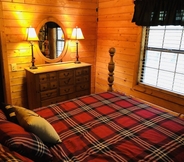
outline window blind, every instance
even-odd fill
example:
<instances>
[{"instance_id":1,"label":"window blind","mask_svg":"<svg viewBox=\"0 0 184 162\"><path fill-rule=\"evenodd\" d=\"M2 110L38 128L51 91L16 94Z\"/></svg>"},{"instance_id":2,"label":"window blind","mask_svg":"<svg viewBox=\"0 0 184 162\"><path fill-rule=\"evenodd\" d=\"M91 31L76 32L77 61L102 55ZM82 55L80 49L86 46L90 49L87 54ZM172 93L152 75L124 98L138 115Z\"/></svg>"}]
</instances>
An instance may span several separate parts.
<instances>
[{"instance_id":1,"label":"window blind","mask_svg":"<svg viewBox=\"0 0 184 162\"><path fill-rule=\"evenodd\" d=\"M173 92L177 93L181 93L184 94L184 27L180 26L158 26L154 27L147 27L146 30L144 50L142 62L142 65L140 81L141 83Z\"/></svg>"}]
</instances>

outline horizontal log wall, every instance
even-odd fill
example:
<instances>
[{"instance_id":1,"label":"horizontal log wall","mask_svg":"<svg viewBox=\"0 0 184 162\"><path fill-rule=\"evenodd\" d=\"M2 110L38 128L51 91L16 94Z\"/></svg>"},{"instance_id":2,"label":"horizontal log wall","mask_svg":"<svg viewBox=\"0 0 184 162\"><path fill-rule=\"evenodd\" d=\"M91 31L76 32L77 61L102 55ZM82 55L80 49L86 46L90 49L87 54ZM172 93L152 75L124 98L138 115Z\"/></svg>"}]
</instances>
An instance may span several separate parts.
<instances>
[{"instance_id":1,"label":"horizontal log wall","mask_svg":"<svg viewBox=\"0 0 184 162\"><path fill-rule=\"evenodd\" d=\"M27 27L32 26L36 28L41 21L51 16L59 20L63 25L66 30L67 37L70 37L72 28L76 26L76 25L82 28L85 39L79 42L79 48L80 60L92 64L92 83L91 88L93 93L95 88L95 92L107 91L108 87L107 80L108 76L108 72L107 70L110 57L108 51L110 47L116 47L116 52L114 58L115 65L114 78L114 90L126 93L159 105L178 112L184 112L184 103L183 96L170 94L150 88L137 85L137 80L139 63L140 51L142 28L137 26L133 23L131 23L134 7L133 0L51 0L40 1L38 0L0 0L0 20L1 42L1 48L5 73L5 93L7 102L8 102L22 106L27 106L26 80L24 68L30 66L31 54L29 43L25 41L25 32ZM74 60L75 54L75 49L70 46L63 61ZM43 61L35 50L36 60L36 64L41 64ZM17 64L17 71L12 73L10 64L15 63ZM98 13L95 11L98 5ZM98 15L98 24L97 21L97 13Z\"/></svg>"},{"instance_id":2,"label":"horizontal log wall","mask_svg":"<svg viewBox=\"0 0 184 162\"><path fill-rule=\"evenodd\" d=\"M134 81L134 73L137 72L136 70L139 58L141 28L134 25L131 21L133 13L134 6L132 0L99 0L98 22L97 43L96 79L96 91L103 91L107 89L107 80L106 80L108 73L107 68L109 60L109 52L108 54L109 47L115 47L116 51L114 58L115 64L115 73L114 78L115 76L114 88L117 88L118 86L131 87Z\"/></svg>"},{"instance_id":3,"label":"horizontal log wall","mask_svg":"<svg viewBox=\"0 0 184 162\"><path fill-rule=\"evenodd\" d=\"M98 4L96 0L47 0L43 1L37 0L0 0L0 19L1 43L3 59L4 66L5 92L5 96L6 102L16 105L27 107L28 103L27 98L26 78L24 68L31 65L31 55L30 44L26 40L26 29L30 26L34 27L36 30L42 20L52 17L58 20L62 25L66 33L66 38L70 38L71 33L73 28L77 26L81 28L85 39L80 41L79 42L79 51L80 61L85 62L92 64L91 92L94 92L95 66L96 41L97 23L97 14L96 9ZM71 61L75 60L75 43L69 42L68 50L65 56L62 61ZM46 63L39 54L39 49L35 45L34 52L36 60L35 65ZM11 71L11 64L16 63L17 67L17 71Z\"/></svg>"},{"instance_id":4,"label":"horizontal log wall","mask_svg":"<svg viewBox=\"0 0 184 162\"><path fill-rule=\"evenodd\" d=\"M174 111L184 113L184 96L168 93L147 87L144 87L137 84L138 73L140 56L140 51L142 35L142 27L137 26L131 22L134 10L134 5L133 0L99 0L98 19L97 45L96 71L96 78L95 87L96 92L106 91L108 88L107 80L108 76L108 72L107 69L110 59L108 51L110 47L116 47L116 52L114 58L115 65L114 76L114 85L113 87L115 91L119 91L148 101Z\"/></svg>"}]
</instances>

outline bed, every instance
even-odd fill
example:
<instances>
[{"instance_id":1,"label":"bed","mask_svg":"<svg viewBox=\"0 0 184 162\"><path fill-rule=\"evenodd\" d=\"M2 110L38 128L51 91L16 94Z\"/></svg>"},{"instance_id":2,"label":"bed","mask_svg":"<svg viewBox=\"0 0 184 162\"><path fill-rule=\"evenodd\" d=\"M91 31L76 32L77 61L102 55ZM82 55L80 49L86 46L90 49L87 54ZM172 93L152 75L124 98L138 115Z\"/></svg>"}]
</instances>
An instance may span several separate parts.
<instances>
[{"instance_id":1,"label":"bed","mask_svg":"<svg viewBox=\"0 0 184 162\"><path fill-rule=\"evenodd\" d=\"M109 51L111 59L108 67L109 71L109 75L108 80L109 88L107 92L103 92L80 97L39 108L34 109L33 111L29 110L29 117L36 117L40 119L35 124L42 124L39 121L47 122L49 129L53 131L49 134L55 142L44 139L47 133L39 133L33 129L26 129L27 127L19 121L25 117L20 117L18 110L25 111L24 109L14 105L4 104L2 110L0 110L0 142L2 146L7 148L9 153L7 157L16 157L20 161L30 161L41 162L45 161L50 162L138 162L184 162L184 120L180 118L158 109L134 98L118 92L114 92L112 87L114 79L113 74L114 69L113 56L115 52L115 48L111 48ZM1 156L5 156L2 150L1 152Z\"/></svg>"}]
</instances>

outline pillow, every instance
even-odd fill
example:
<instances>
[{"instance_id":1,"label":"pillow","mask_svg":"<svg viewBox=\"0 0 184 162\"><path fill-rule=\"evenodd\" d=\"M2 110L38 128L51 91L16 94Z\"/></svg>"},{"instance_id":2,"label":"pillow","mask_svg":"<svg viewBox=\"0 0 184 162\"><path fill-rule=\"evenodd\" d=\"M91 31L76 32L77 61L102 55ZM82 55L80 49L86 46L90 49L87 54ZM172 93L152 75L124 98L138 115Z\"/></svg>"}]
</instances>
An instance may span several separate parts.
<instances>
[{"instance_id":1,"label":"pillow","mask_svg":"<svg viewBox=\"0 0 184 162\"><path fill-rule=\"evenodd\" d=\"M53 127L48 121L41 117L36 113L31 110L29 110L25 108L17 106L14 106L15 111L19 124L25 129L35 134L44 142L52 144L60 143L61 141L59 136Z\"/></svg>"},{"instance_id":2,"label":"pillow","mask_svg":"<svg viewBox=\"0 0 184 162\"><path fill-rule=\"evenodd\" d=\"M7 119L3 111L0 109L0 119L3 120L7 120Z\"/></svg>"},{"instance_id":3,"label":"pillow","mask_svg":"<svg viewBox=\"0 0 184 162\"><path fill-rule=\"evenodd\" d=\"M51 161L53 157L47 146L43 143L39 137L32 133L26 132L22 127L17 124L14 123L7 120L0 120L0 142L5 146L14 151L18 152L18 153L31 159L34 161L38 160L43 161Z\"/></svg>"},{"instance_id":4,"label":"pillow","mask_svg":"<svg viewBox=\"0 0 184 162\"><path fill-rule=\"evenodd\" d=\"M4 113L9 121L16 123L18 123L15 113L13 106L9 104L1 103L0 109L1 107L1 109Z\"/></svg>"},{"instance_id":5,"label":"pillow","mask_svg":"<svg viewBox=\"0 0 184 162\"><path fill-rule=\"evenodd\" d=\"M22 156L14 151L10 150L6 147L4 145L0 144L0 161L7 162L33 162L32 160L27 158L27 157Z\"/></svg>"}]
</instances>

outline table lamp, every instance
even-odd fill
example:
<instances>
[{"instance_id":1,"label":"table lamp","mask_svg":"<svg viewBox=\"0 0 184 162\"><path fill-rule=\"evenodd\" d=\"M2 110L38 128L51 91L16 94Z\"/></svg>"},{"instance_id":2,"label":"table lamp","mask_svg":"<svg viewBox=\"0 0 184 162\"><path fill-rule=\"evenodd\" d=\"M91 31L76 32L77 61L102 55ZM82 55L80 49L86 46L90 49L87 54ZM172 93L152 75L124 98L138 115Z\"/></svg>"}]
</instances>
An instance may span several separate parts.
<instances>
[{"instance_id":1,"label":"table lamp","mask_svg":"<svg viewBox=\"0 0 184 162\"><path fill-rule=\"evenodd\" d=\"M37 68L34 63L35 63L35 60L33 48L33 43L34 41L38 41L39 40L36 33L35 29L33 27L29 27L27 33L27 41L29 41L31 46L32 58L31 63L32 61L32 67L31 65L30 69L37 69Z\"/></svg>"},{"instance_id":2,"label":"table lamp","mask_svg":"<svg viewBox=\"0 0 184 162\"><path fill-rule=\"evenodd\" d=\"M71 39L77 40L76 41L76 60L77 61L73 62L77 64L81 62L79 60L78 47L78 40L80 39L84 39L84 38L81 28L75 27L77 28L74 28L72 32Z\"/></svg>"}]
</instances>

